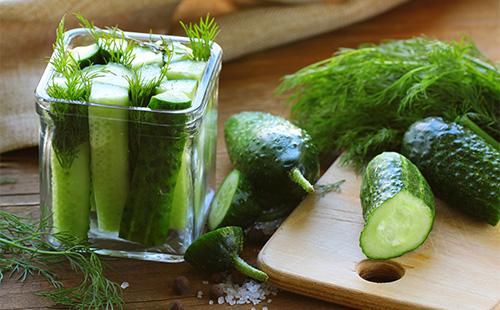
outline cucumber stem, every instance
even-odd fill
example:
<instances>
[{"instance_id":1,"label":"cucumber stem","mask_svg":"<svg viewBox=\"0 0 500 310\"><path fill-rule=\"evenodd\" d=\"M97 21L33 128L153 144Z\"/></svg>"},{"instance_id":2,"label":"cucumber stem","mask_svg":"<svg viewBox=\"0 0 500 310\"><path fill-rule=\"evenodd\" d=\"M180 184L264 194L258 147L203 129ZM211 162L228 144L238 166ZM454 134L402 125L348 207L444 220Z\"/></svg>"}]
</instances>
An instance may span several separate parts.
<instances>
[{"instance_id":1,"label":"cucumber stem","mask_svg":"<svg viewBox=\"0 0 500 310\"><path fill-rule=\"evenodd\" d=\"M491 136L476 124L466 115L464 115L457 118L456 122L466 127L482 138L486 142L491 145L497 150L500 150L500 144L496 139Z\"/></svg>"},{"instance_id":2,"label":"cucumber stem","mask_svg":"<svg viewBox=\"0 0 500 310\"><path fill-rule=\"evenodd\" d=\"M298 168L294 168L290 173L290 176L293 182L297 184L307 192L310 193L314 192L314 188L310 183L302 174Z\"/></svg>"},{"instance_id":3,"label":"cucumber stem","mask_svg":"<svg viewBox=\"0 0 500 310\"><path fill-rule=\"evenodd\" d=\"M237 270L243 274L251 278L261 282L265 282L269 279L268 275L264 272L259 270L250 265L246 262L240 257L236 255L233 259L233 263L236 270Z\"/></svg>"}]
</instances>

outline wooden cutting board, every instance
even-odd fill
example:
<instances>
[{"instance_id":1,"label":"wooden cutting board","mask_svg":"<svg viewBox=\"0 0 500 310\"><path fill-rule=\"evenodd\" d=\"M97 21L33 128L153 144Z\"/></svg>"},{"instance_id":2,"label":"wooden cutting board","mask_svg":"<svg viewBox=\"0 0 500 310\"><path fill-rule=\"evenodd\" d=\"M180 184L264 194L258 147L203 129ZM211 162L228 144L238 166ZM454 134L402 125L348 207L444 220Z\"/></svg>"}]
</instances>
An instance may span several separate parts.
<instances>
[{"instance_id":1,"label":"wooden cutting board","mask_svg":"<svg viewBox=\"0 0 500 310\"><path fill-rule=\"evenodd\" d=\"M369 261L362 253L357 242L363 225L359 194L361 177L356 175L350 168L342 167L336 161L320 180L321 185L345 179L345 183L341 187L341 192L332 192L321 197L315 194L308 196L280 227L260 252L258 260L259 267L268 273L273 283L286 290L357 308L370 309L500 309L500 225L495 227L473 220L437 201L437 215L433 230L426 242L417 250L398 258L386 261ZM390 281L381 284L373 281Z\"/></svg>"}]
</instances>

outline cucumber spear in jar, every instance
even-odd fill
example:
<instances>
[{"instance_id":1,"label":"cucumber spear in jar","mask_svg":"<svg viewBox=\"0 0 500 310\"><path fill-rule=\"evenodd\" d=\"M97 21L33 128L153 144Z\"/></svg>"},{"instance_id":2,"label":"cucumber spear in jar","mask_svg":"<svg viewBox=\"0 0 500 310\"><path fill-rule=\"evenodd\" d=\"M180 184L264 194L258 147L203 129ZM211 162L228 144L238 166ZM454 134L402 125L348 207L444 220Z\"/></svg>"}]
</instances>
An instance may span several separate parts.
<instances>
[{"instance_id":1,"label":"cucumber spear in jar","mask_svg":"<svg viewBox=\"0 0 500 310\"><path fill-rule=\"evenodd\" d=\"M265 272L261 271L245 262L239 255L243 248L243 231L240 227L228 226L206 233L193 242L188 248L184 256L186 261L199 270L210 272L219 272L229 270L233 268L245 275L258 281L264 282L268 280L268 276Z\"/></svg>"}]
</instances>

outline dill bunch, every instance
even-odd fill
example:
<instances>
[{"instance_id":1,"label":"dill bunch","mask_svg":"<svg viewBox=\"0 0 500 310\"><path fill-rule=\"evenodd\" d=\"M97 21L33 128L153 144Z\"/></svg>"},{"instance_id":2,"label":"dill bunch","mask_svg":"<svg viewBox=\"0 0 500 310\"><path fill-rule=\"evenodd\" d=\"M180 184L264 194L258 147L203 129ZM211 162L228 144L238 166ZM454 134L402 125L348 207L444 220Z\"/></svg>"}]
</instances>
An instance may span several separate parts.
<instances>
[{"instance_id":1,"label":"dill bunch","mask_svg":"<svg viewBox=\"0 0 500 310\"><path fill-rule=\"evenodd\" d=\"M121 309L123 304L122 294L120 286L106 278L103 273L103 269L100 259L87 244L83 244L73 236L63 233L48 235L47 221L43 220L38 224L10 213L0 210L0 284L5 276L14 277L19 281L24 281L33 276L38 275L43 277L53 286L53 290L37 294L46 297L58 305L78 309ZM65 288L51 269L67 261L72 269L82 274L82 282L76 287ZM56 246L46 240L53 239L58 245Z\"/></svg>"},{"instance_id":2,"label":"dill bunch","mask_svg":"<svg viewBox=\"0 0 500 310\"><path fill-rule=\"evenodd\" d=\"M276 92L289 94L292 120L309 133L322 154L323 159L332 160L335 155L345 151L342 161L360 169L375 155L386 150L399 151L403 135L410 124L427 116L442 116L449 121L465 114L498 141L500 132L498 119L500 115L500 71L482 55L471 41L465 40L446 42L420 37L405 40L392 41L378 45L364 45L356 49L342 49L332 57L304 68L293 74L285 76Z\"/></svg>"},{"instance_id":3,"label":"dill bunch","mask_svg":"<svg viewBox=\"0 0 500 310\"><path fill-rule=\"evenodd\" d=\"M190 41L190 46L193 51L193 56L194 60L206 61L210 58L213 41L219 32L219 28L214 18L208 15L204 18L200 18L199 24L184 24L181 20L180 23Z\"/></svg>"}]
</instances>

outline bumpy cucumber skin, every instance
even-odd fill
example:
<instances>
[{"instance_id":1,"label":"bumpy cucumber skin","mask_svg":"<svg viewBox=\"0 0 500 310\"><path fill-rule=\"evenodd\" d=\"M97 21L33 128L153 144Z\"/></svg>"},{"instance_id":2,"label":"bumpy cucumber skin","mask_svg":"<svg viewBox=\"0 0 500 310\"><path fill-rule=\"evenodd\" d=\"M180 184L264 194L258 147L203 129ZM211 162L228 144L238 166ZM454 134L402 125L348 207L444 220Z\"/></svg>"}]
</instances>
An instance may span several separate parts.
<instances>
[{"instance_id":1,"label":"bumpy cucumber skin","mask_svg":"<svg viewBox=\"0 0 500 310\"><path fill-rule=\"evenodd\" d=\"M230 226L232 227L225 227L206 233L192 243L186 251L184 257L186 261L199 270L209 272L217 272L229 270L233 267L234 257L238 256L243 248L244 235L243 230L239 227Z\"/></svg>"},{"instance_id":2,"label":"bumpy cucumber skin","mask_svg":"<svg viewBox=\"0 0 500 310\"><path fill-rule=\"evenodd\" d=\"M434 217L435 209L435 203L433 194L429 185L416 166L406 158L400 154L393 152L384 152L370 161L363 175L360 193L360 197L364 218L367 222L371 213L391 198L402 191L406 191L411 194L420 199L431 209Z\"/></svg>"},{"instance_id":3,"label":"bumpy cucumber skin","mask_svg":"<svg viewBox=\"0 0 500 310\"><path fill-rule=\"evenodd\" d=\"M286 209L293 209L305 197L306 193L302 188L291 180L290 173L292 169L298 168L310 183L315 183L319 176L319 162L317 149L312 143L311 138L306 132L280 117L261 112L242 112L231 117L226 121L224 129L227 148L231 162L246 175L254 186L259 203L263 209L277 208Z\"/></svg>"},{"instance_id":4,"label":"bumpy cucumber skin","mask_svg":"<svg viewBox=\"0 0 500 310\"><path fill-rule=\"evenodd\" d=\"M244 228L246 228L253 224L257 218L261 215L262 211L255 198L252 186L246 176L239 171L237 170L230 173L238 173L238 185L232 198L230 206L221 222L215 227L209 227L211 230L222 227L231 226L238 226ZM214 207L215 199L212 203L212 208ZM217 193L215 197L217 197Z\"/></svg>"},{"instance_id":5,"label":"bumpy cucumber skin","mask_svg":"<svg viewBox=\"0 0 500 310\"><path fill-rule=\"evenodd\" d=\"M173 117L151 112L139 112L138 116L143 123L139 125L137 138L140 143L140 151L137 156L136 163L130 185L130 191L123 215L119 234L122 238L149 246L157 246L166 242L169 229L170 217L174 195L175 187L181 167L184 148L189 135L182 126L173 126L165 127L157 124L167 124L173 122L181 124L185 122L186 115L180 114ZM190 103L172 103L171 109L184 109L189 107Z\"/></svg>"},{"instance_id":6,"label":"bumpy cucumber skin","mask_svg":"<svg viewBox=\"0 0 500 310\"><path fill-rule=\"evenodd\" d=\"M500 152L470 130L456 123L447 123L438 117L430 117L415 123L406 131L401 152L417 165L438 195L452 206L458 208L472 216L485 221L494 227L500 219Z\"/></svg>"}]
</instances>

